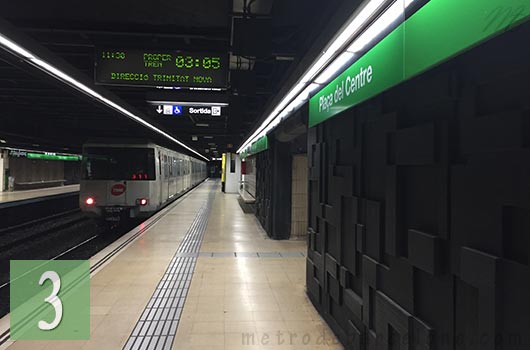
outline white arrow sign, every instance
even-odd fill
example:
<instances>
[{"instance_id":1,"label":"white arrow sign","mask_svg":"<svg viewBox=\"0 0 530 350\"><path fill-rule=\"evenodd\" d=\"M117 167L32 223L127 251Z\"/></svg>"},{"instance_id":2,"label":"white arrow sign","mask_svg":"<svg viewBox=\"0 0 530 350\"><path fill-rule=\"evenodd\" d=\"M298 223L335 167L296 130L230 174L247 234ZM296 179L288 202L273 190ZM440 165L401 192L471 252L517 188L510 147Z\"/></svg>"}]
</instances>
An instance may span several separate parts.
<instances>
[{"instance_id":1,"label":"white arrow sign","mask_svg":"<svg viewBox=\"0 0 530 350\"><path fill-rule=\"evenodd\" d=\"M158 113L159 114L161 114L163 111L163 109L161 105L160 104L156 110Z\"/></svg>"}]
</instances>

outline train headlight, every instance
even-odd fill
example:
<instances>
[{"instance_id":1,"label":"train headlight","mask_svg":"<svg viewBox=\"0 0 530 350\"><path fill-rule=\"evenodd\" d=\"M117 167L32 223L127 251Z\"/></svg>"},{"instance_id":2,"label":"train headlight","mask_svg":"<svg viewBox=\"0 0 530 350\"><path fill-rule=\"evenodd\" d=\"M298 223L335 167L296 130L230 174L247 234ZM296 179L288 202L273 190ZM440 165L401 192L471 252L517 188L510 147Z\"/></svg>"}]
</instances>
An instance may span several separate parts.
<instances>
[{"instance_id":1,"label":"train headlight","mask_svg":"<svg viewBox=\"0 0 530 350\"><path fill-rule=\"evenodd\" d=\"M85 204L88 206L91 206L95 204L95 202L94 198L90 197L89 197L85 200Z\"/></svg>"},{"instance_id":2,"label":"train headlight","mask_svg":"<svg viewBox=\"0 0 530 350\"><path fill-rule=\"evenodd\" d=\"M142 206L146 206L148 204L148 200L145 198L140 198L142 199L137 199L137 204L141 205Z\"/></svg>"}]
</instances>

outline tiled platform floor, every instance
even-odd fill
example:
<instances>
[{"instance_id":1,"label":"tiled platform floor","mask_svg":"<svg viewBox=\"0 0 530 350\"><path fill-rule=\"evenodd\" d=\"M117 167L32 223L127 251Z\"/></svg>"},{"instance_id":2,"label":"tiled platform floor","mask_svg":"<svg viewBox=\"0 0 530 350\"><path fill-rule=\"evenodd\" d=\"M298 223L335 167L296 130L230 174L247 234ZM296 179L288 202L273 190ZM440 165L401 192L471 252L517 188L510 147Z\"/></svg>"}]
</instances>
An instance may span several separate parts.
<instances>
[{"instance_id":1,"label":"tiled platform floor","mask_svg":"<svg viewBox=\"0 0 530 350\"><path fill-rule=\"evenodd\" d=\"M199 254L196 267L172 349L184 350L255 349L342 349L327 326L314 309L305 294L305 257L297 254L306 252L305 241L275 241L268 239L253 215L243 213L239 207L236 195L221 194L217 183L207 182L194 191L158 223L133 243L91 279L91 339L87 341L19 341L11 345L9 349L71 349L121 350L126 342L187 230L210 191L217 191L200 252L213 254ZM256 258L256 252L271 253ZM242 253L236 258L232 252ZM251 257L244 257L246 251ZM284 253L282 258L276 252Z\"/></svg>"},{"instance_id":2,"label":"tiled platform floor","mask_svg":"<svg viewBox=\"0 0 530 350\"><path fill-rule=\"evenodd\" d=\"M258 349L341 349L334 336L313 307L307 297L305 291L305 256L292 257L285 253L283 258L273 257L199 257L173 349L215 350ZM275 241L268 238L253 214L244 214L237 203L237 195L219 194L215 200L200 252L247 252L279 252L306 253L306 241Z\"/></svg>"}]
</instances>

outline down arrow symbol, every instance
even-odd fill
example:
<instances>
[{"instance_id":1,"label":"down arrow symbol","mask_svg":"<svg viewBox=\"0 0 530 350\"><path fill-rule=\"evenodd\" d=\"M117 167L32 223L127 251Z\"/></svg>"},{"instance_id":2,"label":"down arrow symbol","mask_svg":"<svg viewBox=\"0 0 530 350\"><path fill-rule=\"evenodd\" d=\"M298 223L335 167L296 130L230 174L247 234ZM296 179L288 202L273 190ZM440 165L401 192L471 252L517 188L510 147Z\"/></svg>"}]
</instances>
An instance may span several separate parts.
<instances>
[{"instance_id":1,"label":"down arrow symbol","mask_svg":"<svg viewBox=\"0 0 530 350\"><path fill-rule=\"evenodd\" d=\"M163 109L161 105L158 105L158 108L155 110L159 113L157 114L161 114L163 111Z\"/></svg>"}]
</instances>

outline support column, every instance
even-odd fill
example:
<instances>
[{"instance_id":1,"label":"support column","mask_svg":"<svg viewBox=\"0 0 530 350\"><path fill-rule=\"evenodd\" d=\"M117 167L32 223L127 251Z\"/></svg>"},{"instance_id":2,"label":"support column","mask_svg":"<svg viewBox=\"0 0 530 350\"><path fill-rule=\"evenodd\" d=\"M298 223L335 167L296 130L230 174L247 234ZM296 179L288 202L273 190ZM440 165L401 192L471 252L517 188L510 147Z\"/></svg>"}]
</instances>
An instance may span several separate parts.
<instances>
[{"instance_id":1,"label":"support column","mask_svg":"<svg viewBox=\"0 0 530 350\"><path fill-rule=\"evenodd\" d=\"M9 166L8 152L4 150L0 150L0 192L6 191L7 189L7 179L8 177L7 170Z\"/></svg>"},{"instance_id":2,"label":"support column","mask_svg":"<svg viewBox=\"0 0 530 350\"><path fill-rule=\"evenodd\" d=\"M272 229L271 236L275 239L290 239L291 226L291 213L292 159L289 142L281 142L277 140L273 140L273 144L272 149L274 153L273 159L272 204Z\"/></svg>"}]
</instances>

